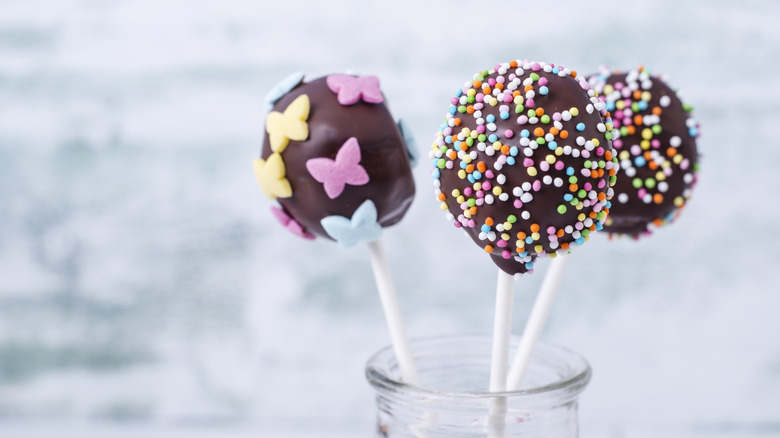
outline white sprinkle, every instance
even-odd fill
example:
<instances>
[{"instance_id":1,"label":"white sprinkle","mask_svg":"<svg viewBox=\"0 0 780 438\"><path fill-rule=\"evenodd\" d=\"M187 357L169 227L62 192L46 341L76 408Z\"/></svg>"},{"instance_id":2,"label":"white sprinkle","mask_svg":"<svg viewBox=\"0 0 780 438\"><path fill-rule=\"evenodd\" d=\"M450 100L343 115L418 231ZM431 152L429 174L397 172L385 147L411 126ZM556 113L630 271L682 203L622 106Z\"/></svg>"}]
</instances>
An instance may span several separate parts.
<instances>
[{"instance_id":1,"label":"white sprinkle","mask_svg":"<svg viewBox=\"0 0 780 438\"><path fill-rule=\"evenodd\" d=\"M603 123L599 123L597 126L597 128L599 131L600 132L604 132L606 131L606 127Z\"/></svg>"},{"instance_id":2,"label":"white sprinkle","mask_svg":"<svg viewBox=\"0 0 780 438\"><path fill-rule=\"evenodd\" d=\"M693 182L693 174L689 173L686 173L683 177L683 181L687 184L689 184Z\"/></svg>"},{"instance_id":3,"label":"white sprinkle","mask_svg":"<svg viewBox=\"0 0 780 438\"><path fill-rule=\"evenodd\" d=\"M642 198L642 201L646 204L650 204L652 201L652 196L650 193L646 193Z\"/></svg>"},{"instance_id":4,"label":"white sprinkle","mask_svg":"<svg viewBox=\"0 0 780 438\"><path fill-rule=\"evenodd\" d=\"M567 145L563 147L563 153L566 155L570 155L572 151L572 147L569 145Z\"/></svg>"},{"instance_id":5,"label":"white sprinkle","mask_svg":"<svg viewBox=\"0 0 780 438\"><path fill-rule=\"evenodd\" d=\"M490 204L489 205L494 203L494 199L492 195L486 195L484 199L486 204Z\"/></svg>"},{"instance_id":6,"label":"white sprinkle","mask_svg":"<svg viewBox=\"0 0 780 438\"><path fill-rule=\"evenodd\" d=\"M507 201L509 197L508 193L504 193L506 192L502 193L501 193L498 198L502 201Z\"/></svg>"},{"instance_id":7,"label":"white sprinkle","mask_svg":"<svg viewBox=\"0 0 780 438\"><path fill-rule=\"evenodd\" d=\"M488 234L488 239L491 241L495 241L497 236L496 237L496 233L494 231L490 231Z\"/></svg>"},{"instance_id":8,"label":"white sprinkle","mask_svg":"<svg viewBox=\"0 0 780 438\"><path fill-rule=\"evenodd\" d=\"M477 145L477 149L480 151L484 152L486 148L486 143L482 142L479 142Z\"/></svg>"},{"instance_id":9,"label":"white sprinkle","mask_svg":"<svg viewBox=\"0 0 780 438\"><path fill-rule=\"evenodd\" d=\"M477 119L482 118L482 111L480 110L476 111L472 114L472 117L477 118Z\"/></svg>"},{"instance_id":10,"label":"white sprinkle","mask_svg":"<svg viewBox=\"0 0 780 438\"><path fill-rule=\"evenodd\" d=\"M585 145L586 141L585 137L579 136L576 138L576 144L580 146L581 146Z\"/></svg>"},{"instance_id":11,"label":"white sprinkle","mask_svg":"<svg viewBox=\"0 0 780 438\"><path fill-rule=\"evenodd\" d=\"M658 183L657 187L660 193L666 193L668 190L668 183L664 181L662 181Z\"/></svg>"},{"instance_id":12,"label":"white sprinkle","mask_svg":"<svg viewBox=\"0 0 780 438\"><path fill-rule=\"evenodd\" d=\"M678 136L672 136L670 140L670 145L674 147L679 147L681 144L681 138Z\"/></svg>"},{"instance_id":13,"label":"white sprinkle","mask_svg":"<svg viewBox=\"0 0 780 438\"><path fill-rule=\"evenodd\" d=\"M580 156L580 150L578 149L573 149L571 155L572 157L577 158Z\"/></svg>"},{"instance_id":14,"label":"white sprinkle","mask_svg":"<svg viewBox=\"0 0 780 438\"><path fill-rule=\"evenodd\" d=\"M478 235L479 240L486 240L487 238L487 234L483 232L480 232Z\"/></svg>"},{"instance_id":15,"label":"white sprinkle","mask_svg":"<svg viewBox=\"0 0 780 438\"><path fill-rule=\"evenodd\" d=\"M574 230L572 226L571 225L567 225L564 229L565 233L567 234L571 234Z\"/></svg>"},{"instance_id":16,"label":"white sprinkle","mask_svg":"<svg viewBox=\"0 0 780 438\"><path fill-rule=\"evenodd\" d=\"M546 185L550 185L552 182L552 177L549 175L545 175L542 180L542 182Z\"/></svg>"},{"instance_id":17,"label":"white sprinkle","mask_svg":"<svg viewBox=\"0 0 780 438\"><path fill-rule=\"evenodd\" d=\"M529 124L534 124L538 123L539 120L538 117L530 117L528 121Z\"/></svg>"},{"instance_id":18,"label":"white sprinkle","mask_svg":"<svg viewBox=\"0 0 780 438\"><path fill-rule=\"evenodd\" d=\"M522 190L525 192L527 192L531 190L532 189L532 185L531 183L526 181L521 186Z\"/></svg>"},{"instance_id":19,"label":"white sprinkle","mask_svg":"<svg viewBox=\"0 0 780 438\"><path fill-rule=\"evenodd\" d=\"M488 123L486 126L489 131L496 131L497 128L495 123Z\"/></svg>"},{"instance_id":20,"label":"white sprinkle","mask_svg":"<svg viewBox=\"0 0 780 438\"><path fill-rule=\"evenodd\" d=\"M572 117L570 112L566 110L562 112L561 117L563 121L567 121L571 120Z\"/></svg>"},{"instance_id":21,"label":"white sprinkle","mask_svg":"<svg viewBox=\"0 0 780 438\"><path fill-rule=\"evenodd\" d=\"M671 102L671 98L667 95L665 95L660 98L659 102L662 107L667 107L669 106Z\"/></svg>"},{"instance_id":22,"label":"white sprinkle","mask_svg":"<svg viewBox=\"0 0 780 438\"><path fill-rule=\"evenodd\" d=\"M525 192L520 198L520 199L524 204L527 203L531 202L533 200L533 196L531 193Z\"/></svg>"},{"instance_id":23,"label":"white sprinkle","mask_svg":"<svg viewBox=\"0 0 780 438\"><path fill-rule=\"evenodd\" d=\"M527 147L523 149L523 153L526 157L530 157L533 156L533 149L529 147Z\"/></svg>"},{"instance_id":24,"label":"white sprinkle","mask_svg":"<svg viewBox=\"0 0 780 438\"><path fill-rule=\"evenodd\" d=\"M553 124L559 131L562 130L563 130L563 126L561 122L556 120L556 121L553 122Z\"/></svg>"},{"instance_id":25,"label":"white sprinkle","mask_svg":"<svg viewBox=\"0 0 780 438\"><path fill-rule=\"evenodd\" d=\"M506 177L504 174L500 174L496 177L496 182L497 180L498 184L502 184L502 185L506 183Z\"/></svg>"},{"instance_id":26,"label":"white sprinkle","mask_svg":"<svg viewBox=\"0 0 780 438\"><path fill-rule=\"evenodd\" d=\"M592 104L588 104L586 107L586 111L589 115L590 114L594 111L594 108Z\"/></svg>"},{"instance_id":27,"label":"white sprinkle","mask_svg":"<svg viewBox=\"0 0 780 438\"><path fill-rule=\"evenodd\" d=\"M492 146L490 147L486 147L484 153L488 156L493 156L495 153L496 152L494 148Z\"/></svg>"},{"instance_id":28,"label":"white sprinkle","mask_svg":"<svg viewBox=\"0 0 780 438\"><path fill-rule=\"evenodd\" d=\"M520 197L523 193L522 189L519 187L514 187L513 191L512 192L515 197Z\"/></svg>"},{"instance_id":29,"label":"white sprinkle","mask_svg":"<svg viewBox=\"0 0 780 438\"><path fill-rule=\"evenodd\" d=\"M560 178L556 177L553 182L554 186L559 187L561 187L563 184L563 180Z\"/></svg>"},{"instance_id":30,"label":"white sprinkle","mask_svg":"<svg viewBox=\"0 0 780 438\"><path fill-rule=\"evenodd\" d=\"M636 169L633 167L628 167L624 169L623 168L625 176L630 177L634 177L636 174Z\"/></svg>"}]
</instances>

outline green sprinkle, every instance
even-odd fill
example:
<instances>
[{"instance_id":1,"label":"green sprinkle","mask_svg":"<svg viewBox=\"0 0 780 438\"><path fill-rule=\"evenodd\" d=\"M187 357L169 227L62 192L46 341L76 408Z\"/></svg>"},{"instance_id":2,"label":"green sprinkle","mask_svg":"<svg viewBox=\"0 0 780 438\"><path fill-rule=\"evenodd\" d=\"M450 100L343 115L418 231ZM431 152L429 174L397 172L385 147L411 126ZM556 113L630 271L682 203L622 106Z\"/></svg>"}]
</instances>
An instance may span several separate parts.
<instances>
[{"instance_id":1,"label":"green sprinkle","mask_svg":"<svg viewBox=\"0 0 780 438\"><path fill-rule=\"evenodd\" d=\"M608 140L611 140L612 139L612 135L611 132L606 132L605 134L605 138Z\"/></svg>"},{"instance_id":2,"label":"green sprinkle","mask_svg":"<svg viewBox=\"0 0 780 438\"><path fill-rule=\"evenodd\" d=\"M443 169L446 167L446 163L444 159L442 158L440 158L437 163L437 167L441 169Z\"/></svg>"},{"instance_id":3,"label":"green sprinkle","mask_svg":"<svg viewBox=\"0 0 780 438\"><path fill-rule=\"evenodd\" d=\"M536 141L539 145L542 145L546 143L544 137L538 137L537 136Z\"/></svg>"},{"instance_id":4,"label":"green sprinkle","mask_svg":"<svg viewBox=\"0 0 780 438\"><path fill-rule=\"evenodd\" d=\"M507 219L508 222L514 224L517 220L516 216L512 215L509 215Z\"/></svg>"},{"instance_id":5,"label":"green sprinkle","mask_svg":"<svg viewBox=\"0 0 780 438\"><path fill-rule=\"evenodd\" d=\"M587 168L591 168L592 164L592 163L590 160L586 160L584 163L584 167Z\"/></svg>"},{"instance_id":6,"label":"green sprinkle","mask_svg":"<svg viewBox=\"0 0 780 438\"><path fill-rule=\"evenodd\" d=\"M519 114L524 110L524 106L522 105L516 105L515 110L516 113Z\"/></svg>"},{"instance_id":7,"label":"green sprinkle","mask_svg":"<svg viewBox=\"0 0 780 438\"><path fill-rule=\"evenodd\" d=\"M652 189L654 188L656 184L656 180L652 178L647 178L645 181L645 186L650 189Z\"/></svg>"},{"instance_id":8,"label":"green sprinkle","mask_svg":"<svg viewBox=\"0 0 780 438\"><path fill-rule=\"evenodd\" d=\"M686 112L690 112L693 111L694 108L689 104L685 103L683 103L682 107Z\"/></svg>"},{"instance_id":9,"label":"green sprinkle","mask_svg":"<svg viewBox=\"0 0 780 438\"><path fill-rule=\"evenodd\" d=\"M632 183L633 187L637 189L642 188L643 184L641 178L634 178L632 181Z\"/></svg>"},{"instance_id":10,"label":"green sprinkle","mask_svg":"<svg viewBox=\"0 0 780 438\"><path fill-rule=\"evenodd\" d=\"M474 103L476 101L475 96L468 96L467 98L467 102L470 103Z\"/></svg>"},{"instance_id":11,"label":"green sprinkle","mask_svg":"<svg viewBox=\"0 0 780 438\"><path fill-rule=\"evenodd\" d=\"M581 201L580 201L576 198L572 198L569 202L571 205L576 207Z\"/></svg>"},{"instance_id":12,"label":"green sprinkle","mask_svg":"<svg viewBox=\"0 0 780 438\"><path fill-rule=\"evenodd\" d=\"M530 77L534 82L539 81L537 80L541 77L536 73L531 73Z\"/></svg>"},{"instance_id":13,"label":"green sprinkle","mask_svg":"<svg viewBox=\"0 0 780 438\"><path fill-rule=\"evenodd\" d=\"M606 162L602 160L601 159L598 163L598 167L602 169L604 169L606 165Z\"/></svg>"},{"instance_id":14,"label":"green sprinkle","mask_svg":"<svg viewBox=\"0 0 780 438\"><path fill-rule=\"evenodd\" d=\"M543 124L549 124L551 119L550 119L549 115L545 114L543 115L542 115L541 119L540 119Z\"/></svg>"},{"instance_id":15,"label":"green sprinkle","mask_svg":"<svg viewBox=\"0 0 780 438\"><path fill-rule=\"evenodd\" d=\"M487 137L485 134L479 134L478 139L481 143L482 142L486 141Z\"/></svg>"},{"instance_id":16,"label":"green sprinkle","mask_svg":"<svg viewBox=\"0 0 780 438\"><path fill-rule=\"evenodd\" d=\"M567 209L568 208L564 205L562 204L557 207L557 210L559 214L562 214L566 213Z\"/></svg>"},{"instance_id":17,"label":"green sprinkle","mask_svg":"<svg viewBox=\"0 0 780 438\"><path fill-rule=\"evenodd\" d=\"M476 200L473 198L469 198L467 201L467 205L470 207L472 207L476 205Z\"/></svg>"},{"instance_id":18,"label":"green sprinkle","mask_svg":"<svg viewBox=\"0 0 780 438\"><path fill-rule=\"evenodd\" d=\"M660 124L656 124L651 127L651 131L655 134L657 135L661 133L662 132L662 128Z\"/></svg>"},{"instance_id":19,"label":"green sprinkle","mask_svg":"<svg viewBox=\"0 0 780 438\"><path fill-rule=\"evenodd\" d=\"M620 128L620 135L624 137L628 135L628 131L627 127L624 126Z\"/></svg>"},{"instance_id":20,"label":"green sprinkle","mask_svg":"<svg viewBox=\"0 0 780 438\"><path fill-rule=\"evenodd\" d=\"M590 230L587 228L585 228L580 232L583 237L587 237L590 233Z\"/></svg>"},{"instance_id":21,"label":"green sprinkle","mask_svg":"<svg viewBox=\"0 0 780 438\"><path fill-rule=\"evenodd\" d=\"M466 142L468 146L473 146L474 140L473 138L469 137L464 141Z\"/></svg>"},{"instance_id":22,"label":"green sprinkle","mask_svg":"<svg viewBox=\"0 0 780 438\"><path fill-rule=\"evenodd\" d=\"M634 113L636 113L640 111L639 106L637 102L633 102L635 103L632 103L631 108Z\"/></svg>"},{"instance_id":23,"label":"green sprinkle","mask_svg":"<svg viewBox=\"0 0 780 438\"><path fill-rule=\"evenodd\" d=\"M574 175L573 175L569 177L569 184L576 184L578 180L578 178Z\"/></svg>"},{"instance_id":24,"label":"green sprinkle","mask_svg":"<svg viewBox=\"0 0 780 438\"><path fill-rule=\"evenodd\" d=\"M529 109L526 114L529 118L536 117L536 115L535 110L531 109Z\"/></svg>"},{"instance_id":25,"label":"green sprinkle","mask_svg":"<svg viewBox=\"0 0 780 438\"><path fill-rule=\"evenodd\" d=\"M467 109L466 106L462 105L460 106L459 106L457 110L461 113L465 113Z\"/></svg>"}]
</instances>

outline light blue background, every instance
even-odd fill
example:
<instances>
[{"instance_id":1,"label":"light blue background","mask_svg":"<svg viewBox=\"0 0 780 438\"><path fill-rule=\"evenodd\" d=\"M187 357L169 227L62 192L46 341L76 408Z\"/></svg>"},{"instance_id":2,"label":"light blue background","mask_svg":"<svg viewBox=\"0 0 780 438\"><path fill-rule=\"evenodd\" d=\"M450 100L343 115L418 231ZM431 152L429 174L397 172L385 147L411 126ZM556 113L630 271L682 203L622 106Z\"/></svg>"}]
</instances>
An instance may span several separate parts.
<instances>
[{"instance_id":1,"label":"light blue background","mask_svg":"<svg viewBox=\"0 0 780 438\"><path fill-rule=\"evenodd\" d=\"M34 435L48 424L69 424L73 436L104 435L93 421L113 430L187 426L259 436L323 436L322 430L367 437L374 421L372 394L362 374L365 358L389 342L364 247L343 250L329 241L307 242L289 234L276 224L250 169L263 137L263 95L290 72L303 71L312 77L345 70L378 75L394 115L405 118L422 149L427 148L455 90L475 72L510 59L527 58L562 64L587 75L603 64L626 69L640 65L667 74L702 123L700 183L679 222L640 242L596 236L573 256L544 338L577 350L592 362L595 377L580 401L584 436L780 436L780 373L778 257L778 73L780 3L772 1L522 2L287 0L273 4L258 1L0 0L0 431ZM419 194L405 221L383 233L411 336L491 332L495 268L471 241L445 221L435 199L425 160L414 170ZM547 264L541 261L536 272L518 285L515 327L519 332Z\"/></svg>"}]
</instances>

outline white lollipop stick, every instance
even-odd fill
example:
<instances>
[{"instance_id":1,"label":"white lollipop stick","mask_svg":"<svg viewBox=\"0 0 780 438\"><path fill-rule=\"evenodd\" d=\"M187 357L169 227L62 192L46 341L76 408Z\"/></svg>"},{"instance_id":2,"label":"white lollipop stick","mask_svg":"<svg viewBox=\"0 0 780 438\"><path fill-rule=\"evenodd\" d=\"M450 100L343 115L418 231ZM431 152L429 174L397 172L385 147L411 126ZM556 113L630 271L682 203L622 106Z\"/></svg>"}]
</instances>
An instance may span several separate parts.
<instances>
[{"instance_id":1,"label":"white lollipop stick","mask_svg":"<svg viewBox=\"0 0 780 438\"><path fill-rule=\"evenodd\" d=\"M381 238L368 243L371 259L371 263L376 283L395 354L401 372L402 378L405 383L414 385L418 384L418 376L401 313L396 290L392 278L386 256L381 243Z\"/></svg>"},{"instance_id":2,"label":"white lollipop stick","mask_svg":"<svg viewBox=\"0 0 780 438\"><path fill-rule=\"evenodd\" d=\"M498 268L498 273L492 349L489 392L504 392L507 388L507 374L510 344L512 315L514 292L514 277ZM506 406L506 400L502 396L491 400L489 418L489 437L504 437Z\"/></svg>"},{"instance_id":3,"label":"white lollipop stick","mask_svg":"<svg viewBox=\"0 0 780 438\"><path fill-rule=\"evenodd\" d=\"M556 295L561 278L569 257L568 255L560 255L551 261L550 267L546 274L530 316L527 322L509 372L508 378L507 389L511 391L519 390L533 351L548 318L552 304Z\"/></svg>"}]
</instances>

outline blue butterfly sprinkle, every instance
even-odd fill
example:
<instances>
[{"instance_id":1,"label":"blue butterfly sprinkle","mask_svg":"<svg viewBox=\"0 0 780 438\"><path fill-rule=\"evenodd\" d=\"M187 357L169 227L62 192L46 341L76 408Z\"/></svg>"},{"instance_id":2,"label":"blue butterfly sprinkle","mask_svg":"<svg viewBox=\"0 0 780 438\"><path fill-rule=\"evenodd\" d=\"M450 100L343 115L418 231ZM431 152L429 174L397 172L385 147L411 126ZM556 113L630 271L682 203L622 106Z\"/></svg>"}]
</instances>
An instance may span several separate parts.
<instances>
[{"instance_id":1,"label":"blue butterfly sprinkle","mask_svg":"<svg viewBox=\"0 0 780 438\"><path fill-rule=\"evenodd\" d=\"M378 214L375 204L370 200L366 200L354 212L351 219L341 216L329 216L321 219L320 223L328 235L339 243L343 248L349 248L362 241L370 242L378 239L381 235L382 227L377 221Z\"/></svg>"},{"instance_id":2,"label":"blue butterfly sprinkle","mask_svg":"<svg viewBox=\"0 0 780 438\"><path fill-rule=\"evenodd\" d=\"M275 103L282 97L302 82L304 77L304 73L297 72L288 76L279 83L267 94L265 99L266 111L270 111Z\"/></svg>"},{"instance_id":3,"label":"blue butterfly sprinkle","mask_svg":"<svg viewBox=\"0 0 780 438\"><path fill-rule=\"evenodd\" d=\"M415 167L418 161L419 153L418 147L416 141L412 135L408 125L403 119L399 119L397 123L399 129L401 133L411 165Z\"/></svg>"}]
</instances>

